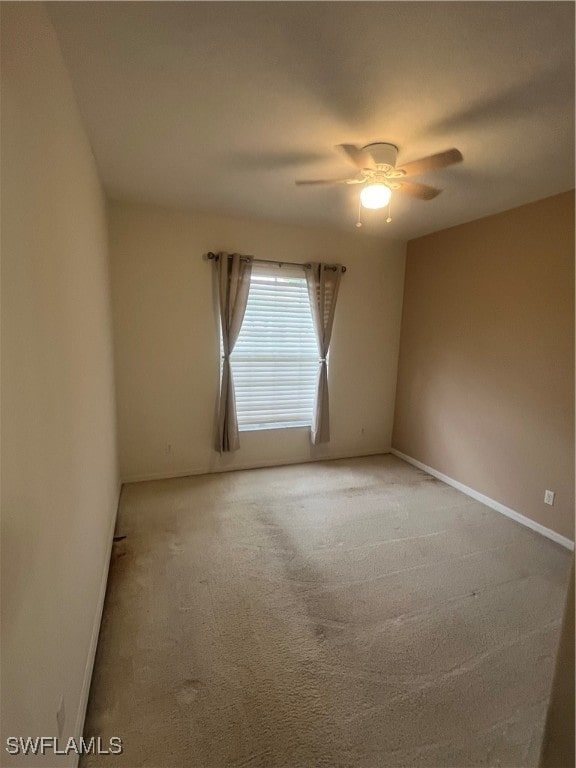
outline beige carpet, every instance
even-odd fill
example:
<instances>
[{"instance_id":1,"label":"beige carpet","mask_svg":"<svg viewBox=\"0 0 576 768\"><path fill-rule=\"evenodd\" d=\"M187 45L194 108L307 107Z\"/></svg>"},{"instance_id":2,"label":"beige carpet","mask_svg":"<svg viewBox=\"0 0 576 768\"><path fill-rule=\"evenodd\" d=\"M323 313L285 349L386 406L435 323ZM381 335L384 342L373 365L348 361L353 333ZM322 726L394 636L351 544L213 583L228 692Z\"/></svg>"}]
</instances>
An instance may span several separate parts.
<instances>
[{"instance_id":1,"label":"beige carpet","mask_svg":"<svg viewBox=\"0 0 576 768\"><path fill-rule=\"evenodd\" d=\"M124 755L84 759L82 766L139 766L191 768L332 768L510 766L526 768L537 764L569 567L568 552L392 456L374 457L135 484L123 488L119 528L127 537L115 550L85 734L122 737Z\"/></svg>"}]
</instances>

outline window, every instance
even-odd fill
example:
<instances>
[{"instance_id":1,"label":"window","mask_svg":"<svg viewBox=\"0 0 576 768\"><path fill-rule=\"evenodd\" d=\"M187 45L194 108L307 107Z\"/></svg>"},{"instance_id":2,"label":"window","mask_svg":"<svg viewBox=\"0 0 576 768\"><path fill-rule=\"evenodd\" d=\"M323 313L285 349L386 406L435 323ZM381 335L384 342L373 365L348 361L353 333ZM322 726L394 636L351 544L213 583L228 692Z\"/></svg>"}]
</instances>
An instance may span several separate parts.
<instances>
[{"instance_id":1,"label":"window","mask_svg":"<svg viewBox=\"0 0 576 768\"><path fill-rule=\"evenodd\" d=\"M286 265L282 267L254 262L252 269L249 297L241 331L230 359L234 378L239 430L249 430L311 425L317 381L319 356L303 268Z\"/></svg>"}]
</instances>

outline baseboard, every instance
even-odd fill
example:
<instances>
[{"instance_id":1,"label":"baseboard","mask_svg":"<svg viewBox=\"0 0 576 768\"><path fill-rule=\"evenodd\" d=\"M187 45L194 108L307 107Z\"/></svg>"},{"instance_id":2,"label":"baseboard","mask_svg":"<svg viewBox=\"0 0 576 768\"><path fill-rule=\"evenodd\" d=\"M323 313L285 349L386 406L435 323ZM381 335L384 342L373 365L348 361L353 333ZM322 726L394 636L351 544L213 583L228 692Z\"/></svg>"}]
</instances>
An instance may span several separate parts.
<instances>
[{"instance_id":1,"label":"baseboard","mask_svg":"<svg viewBox=\"0 0 576 768\"><path fill-rule=\"evenodd\" d=\"M280 462L273 460L254 463L249 463L227 467L209 468L191 468L179 471L170 471L154 473L148 473L137 475L127 475L122 478L122 483L131 483L167 479L173 479L182 477L221 473L245 470L296 465L324 461L357 458L387 454L392 450L388 447L361 453L347 452L325 456L302 458L296 458L292 460L284 460Z\"/></svg>"},{"instance_id":2,"label":"baseboard","mask_svg":"<svg viewBox=\"0 0 576 768\"><path fill-rule=\"evenodd\" d=\"M113 540L119 506L122 483L118 485L116 512L111 517L107 536L108 543L105 560L103 564L101 582L87 658L79 706L73 733L76 745L80 742L80 738L83 734L95 659L103 611L107 585ZM73 765L78 766L79 758L77 755Z\"/></svg>"},{"instance_id":3,"label":"baseboard","mask_svg":"<svg viewBox=\"0 0 576 768\"><path fill-rule=\"evenodd\" d=\"M399 458L413 465L489 507L559 544L568 549L573 551L575 546L573 541L542 525L493 499L471 488L423 463L391 447L390 452Z\"/></svg>"}]
</instances>

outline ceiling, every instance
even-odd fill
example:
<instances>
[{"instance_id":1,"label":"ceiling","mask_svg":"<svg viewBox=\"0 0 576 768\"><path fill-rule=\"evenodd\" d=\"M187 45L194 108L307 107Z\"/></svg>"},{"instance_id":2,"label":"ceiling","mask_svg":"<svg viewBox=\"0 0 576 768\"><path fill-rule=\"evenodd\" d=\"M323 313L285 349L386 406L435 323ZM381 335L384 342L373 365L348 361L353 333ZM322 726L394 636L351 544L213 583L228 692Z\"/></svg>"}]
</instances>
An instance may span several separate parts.
<instances>
[{"instance_id":1,"label":"ceiling","mask_svg":"<svg viewBox=\"0 0 576 768\"><path fill-rule=\"evenodd\" d=\"M50 2L49 7L106 190L112 197L304 224L320 224L353 230L358 208L358 187L295 187L295 179L336 178L355 173L335 144L389 141L399 146L399 164L455 146L463 153L463 163L415 179L444 189L436 199L426 202L393 195L391 224L381 211L363 213L364 232L396 239L408 239L574 188L574 3L562 2Z\"/></svg>"}]
</instances>

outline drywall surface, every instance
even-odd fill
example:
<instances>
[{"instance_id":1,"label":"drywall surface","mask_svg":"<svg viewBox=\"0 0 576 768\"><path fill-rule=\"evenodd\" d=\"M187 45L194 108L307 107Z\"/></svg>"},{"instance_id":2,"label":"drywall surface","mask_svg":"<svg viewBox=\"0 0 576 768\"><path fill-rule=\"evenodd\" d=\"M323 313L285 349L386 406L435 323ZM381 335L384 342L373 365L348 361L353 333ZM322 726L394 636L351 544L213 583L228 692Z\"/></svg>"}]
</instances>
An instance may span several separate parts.
<instances>
[{"instance_id":1,"label":"drywall surface","mask_svg":"<svg viewBox=\"0 0 576 768\"><path fill-rule=\"evenodd\" d=\"M325 229L312 229L114 201L109 210L121 475L126 480L158 477L380 452L390 449L404 270L405 244L386 242L353 232L349 235ZM341 281L330 355L331 442L324 446L311 447L308 427L241 433L241 450L221 457L214 449L214 427L219 379L219 329L214 295L213 264L202 257L208 250L248 253L260 258L297 262L315 260L345 263L347 270Z\"/></svg>"},{"instance_id":2,"label":"drywall surface","mask_svg":"<svg viewBox=\"0 0 576 768\"><path fill-rule=\"evenodd\" d=\"M118 495L112 341L105 207L90 147L82 128L54 32L41 3L2 3L2 498L2 765L70 765L76 755L11 758L5 750L7 736L57 736L56 712L63 696L62 738L67 740L81 723L98 609Z\"/></svg>"},{"instance_id":3,"label":"drywall surface","mask_svg":"<svg viewBox=\"0 0 576 768\"><path fill-rule=\"evenodd\" d=\"M574 193L570 192L408 242L408 248L393 443L395 448L569 538L574 539ZM545 489L556 491L554 506L544 504Z\"/></svg>"}]
</instances>

